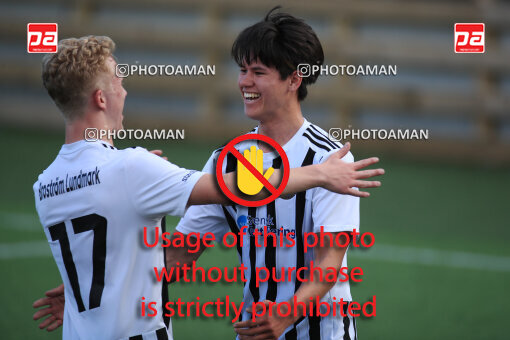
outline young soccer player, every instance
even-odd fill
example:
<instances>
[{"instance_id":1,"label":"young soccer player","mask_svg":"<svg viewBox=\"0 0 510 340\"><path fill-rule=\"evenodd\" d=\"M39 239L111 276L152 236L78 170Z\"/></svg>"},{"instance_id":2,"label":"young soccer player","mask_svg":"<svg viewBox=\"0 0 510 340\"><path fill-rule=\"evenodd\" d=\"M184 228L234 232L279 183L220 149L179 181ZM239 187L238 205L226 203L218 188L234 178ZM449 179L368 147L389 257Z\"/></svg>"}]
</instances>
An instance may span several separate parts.
<instances>
[{"instance_id":1,"label":"young soccer player","mask_svg":"<svg viewBox=\"0 0 510 340\"><path fill-rule=\"evenodd\" d=\"M177 226L177 230L185 234L195 231L215 233L218 240L228 231L238 232L240 228L246 227L248 232L242 248L238 248L240 261L248 268L243 295L244 306L251 306L253 302L277 302L288 301L292 307L299 306L297 315L292 313L285 317L280 316L273 304L271 317L268 313L254 322L250 320L254 311L245 309L241 321L233 326L241 339L356 339L356 324L352 316L329 315L324 317L316 316L301 317L303 310L301 302L309 306L310 300L317 297L333 306L333 302L352 300L348 282L325 282L296 280L296 271L304 267L309 268L312 261L325 272L328 267L339 269L347 266L346 247L314 247L312 252L304 252L303 233L319 233L321 226L335 238L338 233L359 230L359 198L330 192L321 188L315 188L298 193L291 199L280 199L259 208L212 205L191 207ZM311 27L302 20L291 15L271 10L263 20L247 28L239 34L232 47L232 56L240 68L238 84L244 103L245 115L260 122L253 132L271 137L281 145L288 156L291 167L321 164L335 153L342 145L329 140L326 132L303 117L300 104L307 97L307 86L314 83L319 75L303 77L297 71L298 64L322 65L324 58L321 44ZM291 280L271 278L257 287L255 280L256 269L262 267L279 272L281 268L295 267ZM264 155L264 167L281 167L281 159L275 154L269 153ZM234 171L237 163L229 158L223 168L225 174ZM203 171L213 172L214 158L218 156L219 149L211 157ZM267 247L256 247L255 238L259 237L258 244L264 244L264 227L269 233ZM254 143L239 145L240 153ZM354 162L350 152L343 158L347 162ZM306 270L302 276L307 277L310 271ZM271 242L277 238L276 246ZM282 237L284 246L279 242Z\"/></svg>"},{"instance_id":2,"label":"young soccer player","mask_svg":"<svg viewBox=\"0 0 510 340\"><path fill-rule=\"evenodd\" d=\"M37 211L65 286L65 308L63 316L54 309L41 310L34 318L53 313L42 326L52 329L64 321L63 339L167 339L172 337L171 329L160 314L152 318L141 316L141 301L154 301L161 307L164 293L161 283L156 283L151 274L152 268L165 265L162 247L148 248L142 244L142 227L159 228L164 215L183 215L189 205L215 203L227 204L229 202L218 189L212 175L180 168L141 148L117 150L109 138L92 142L85 141L86 133L92 129L114 131L122 128L122 114L126 92L122 85L122 79L115 76L114 42L108 37L89 36L78 39L66 39L60 42L57 53L46 56L43 62L43 84L63 114L65 121L65 142L53 163L40 175L34 187ZM351 193L352 187L365 183L368 187L379 186L378 182L359 181L358 179L373 176L375 170L355 172L361 167L371 164L376 160L367 160L358 167L340 160L345 150L325 164L292 170L286 194L321 185L337 192ZM235 189L234 177L232 173L224 177L231 190ZM57 289L56 300L63 300Z\"/></svg>"}]
</instances>

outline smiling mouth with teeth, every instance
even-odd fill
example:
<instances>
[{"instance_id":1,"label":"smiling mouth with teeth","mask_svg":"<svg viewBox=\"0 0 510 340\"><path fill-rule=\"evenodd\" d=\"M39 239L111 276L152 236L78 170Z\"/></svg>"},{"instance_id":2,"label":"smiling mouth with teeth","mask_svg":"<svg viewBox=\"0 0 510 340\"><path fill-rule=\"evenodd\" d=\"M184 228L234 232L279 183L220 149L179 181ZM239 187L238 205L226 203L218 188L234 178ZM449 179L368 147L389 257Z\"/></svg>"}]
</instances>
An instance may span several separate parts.
<instances>
[{"instance_id":1,"label":"smiling mouth with teeth","mask_svg":"<svg viewBox=\"0 0 510 340\"><path fill-rule=\"evenodd\" d=\"M253 93L243 92L243 95L244 99L249 100L247 101L252 101L257 99L260 98L260 94L258 93Z\"/></svg>"}]
</instances>

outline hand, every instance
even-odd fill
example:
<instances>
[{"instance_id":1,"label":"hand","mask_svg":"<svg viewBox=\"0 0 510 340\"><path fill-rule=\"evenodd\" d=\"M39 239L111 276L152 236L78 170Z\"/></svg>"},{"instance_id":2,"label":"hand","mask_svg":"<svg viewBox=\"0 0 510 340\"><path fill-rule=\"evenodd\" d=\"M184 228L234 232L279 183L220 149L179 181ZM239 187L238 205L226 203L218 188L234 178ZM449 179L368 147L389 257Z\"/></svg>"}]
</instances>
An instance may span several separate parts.
<instances>
[{"instance_id":1,"label":"hand","mask_svg":"<svg viewBox=\"0 0 510 340\"><path fill-rule=\"evenodd\" d=\"M49 317L42 321L39 325L40 330L46 328L48 332L50 332L58 328L62 325L63 321L64 309L65 301L64 290L64 286L62 283L61 285L49 291L45 292L46 297L39 299L33 303L33 308L46 307L38 310L33 316L33 320L38 320L44 316L49 315Z\"/></svg>"},{"instance_id":2,"label":"hand","mask_svg":"<svg viewBox=\"0 0 510 340\"><path fill-rule=\"evenodd\" d=\"M150 153L152 153L156 155L161 157L162 158L166 160L167 160L169 159L165 156L162 156L163 152L162 150L151 150Z\"/></svg>"},{"instance_id":3,"label":"hand","mask_svg":"<svg viewBox=\"0 0 510 340\"><path fill-rule=\"evenodd\" d=\"M276 304L268 300L264 300L263 302L266 307L266 313L255 321L249 320L238 322L234 324L234 329L241 340L266 340L264 339L276 340L281 336L287 327L294 323L294 318L291 312L287 317L278 316ZM263 310L262 305L256 304L256 310L258 311ZM252 313L251 309L248 307L247 312ZM282 307L281 314L286 314ZM271 316L269 316L269 308L271 308Z\"/></svg>"},{"instance_id":4,"label":"hand","mask_svg":"<svg viewBox=\"0 0 510 340\"><path fill-rule=\"evenodd\" d=\"M262 189L263 185L242 163L238 160L238 167L237 172L238 180L237 180L240 191L248 195L255 195L259 193ZM255 146L251 146L250 150L244 150L244 156L255 168L259 173L263 174L263 152L261 149L257 149ZM263 175L266 180L274 173L274 169L271 166Z\"/></svg>"},{"instance_id":5,"label":"hand","mask_svg":"<svg viewBox=\"0 0 510 340\"><path fill-rule=\"evenodd\" d=\"M366 167L379 162L379 158L375 157L370 158L351 163L348 163L341 160L348 152L350 148L350 143L346 143L339 151L332 155L322 164L319 165L322 166L327 179L324 188L331 191L343 194L347 194L359 197L367 197L371 194L367 192L360 191L354 188L369 188L378 187L382 184L378 181L364 181L360 180L384 174L385 173L384 169L360 170Z\"/></svg>"}]
</instances>

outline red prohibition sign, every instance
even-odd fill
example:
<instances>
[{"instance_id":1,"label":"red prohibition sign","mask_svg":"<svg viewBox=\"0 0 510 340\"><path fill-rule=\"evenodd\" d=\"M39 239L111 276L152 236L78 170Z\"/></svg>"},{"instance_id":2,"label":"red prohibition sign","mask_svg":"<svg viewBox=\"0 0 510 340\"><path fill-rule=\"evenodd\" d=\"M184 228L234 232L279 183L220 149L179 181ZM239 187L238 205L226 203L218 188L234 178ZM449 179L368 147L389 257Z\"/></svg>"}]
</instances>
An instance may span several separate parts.
<instances>
[{"instance_id":1,"label":"red prohibition sign","mask_svg":"<svg viewBox=\"0 0 510 340\"><path fill-rule=\"evenodd\" d=\"M288 182L290 171L289 161L283 148L274 140L266 136L258 134L247 134L235 138L224 147L219 156L216 167L216 177L221 189L226 196L239 205L250 207L257 207L268 204L280 196ZM241 162L272 194L268 197L264 199L256 201L250 201L238 197L229 190L225 183L223 178L222 167L223 162L226 156L229 152L233 154L235 158ZM235 149L234 145L246 140L260 140L272 146L278 153L282 159L283 169L283 178L278 188L274 188L252 164L241 154Z\"/></svg>"}]
</instances>

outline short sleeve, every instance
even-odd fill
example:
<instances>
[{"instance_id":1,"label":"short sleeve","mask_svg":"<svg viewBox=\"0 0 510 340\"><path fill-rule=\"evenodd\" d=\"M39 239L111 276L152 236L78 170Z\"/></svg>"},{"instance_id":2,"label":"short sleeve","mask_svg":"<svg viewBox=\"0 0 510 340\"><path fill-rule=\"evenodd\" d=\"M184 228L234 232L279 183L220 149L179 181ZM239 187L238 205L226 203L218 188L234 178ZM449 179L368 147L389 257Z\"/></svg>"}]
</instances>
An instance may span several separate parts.
<instances>
[{"instance_id":1,"label":"short sleeve","mask_svg":"<svg viewBox=\"0 0 510 340\"><path fill-rule=\"evenodd\" d=\"M217 241L221 242L222 238L229 228L226 219L223 207L217 204L212 205L198 205L189 207L184 217L179 222L176 228L177 231L186 234L193 232L203 234L210 232L214 234ZM203 168L203 172L208 173L214 173L215 164L215 160L218 154L217 152L214 152L209 159Z\"/></svg>"},{"instance_id":2,"label":"short sleeve","mask_svg":"<svg viewBox=\"0 0 510 340\"><path fill-rule=\"evenodd\" d=\"M312 192L312 216L314 227L314 232L319 233L322 225L325 232L337 232L359 230L359 197L334 193L323 188L314 188ZM349 152L342 160L346 162L352 163L354 159L353 155ZM319 163L323 162L332 154L339 150L335 150L320 159Z\"/></svg>"},{"instance_id":3,"label":"short sleeve","mask_svg":"<svg viewBox=\"0 0 510 340\"><path fill-rule=\"evenodd\" d=\"M214 151L204 166L202 170L204 173L215 174L215 168L217 157L219 156L219 152L218 151Z\"/></svg>"},{"instance_id":4,"label":"short sleeve","mask_svg":"<svg viewBox=\"0 0 510 340\"><path fill-rule=\"evenodd\" d=\"M135 148L125 159L124 171L125 173L125 184L129 193L132 202L136 210L142 215L156 217L166 215L180 216L184 215L189 197L194 186L203 173L198 171L181 168L141 148Z\"/></svg>"},{"instance_id":5,"label":"short sleeve","mask_svg":"<svg viewBox=\"0 0 510 340\"><path fill-rule=\"evenodd\" d=\"M184 216L179 222L176 228L176 230L184 234L188 234L192 232L199 233L202 235L208 232L213 233L217 242L221 242L222 238L229 230L224 211L221 205L216 204L212 205L198 205L189 207Z\"/></svg>"}]
</instances>

